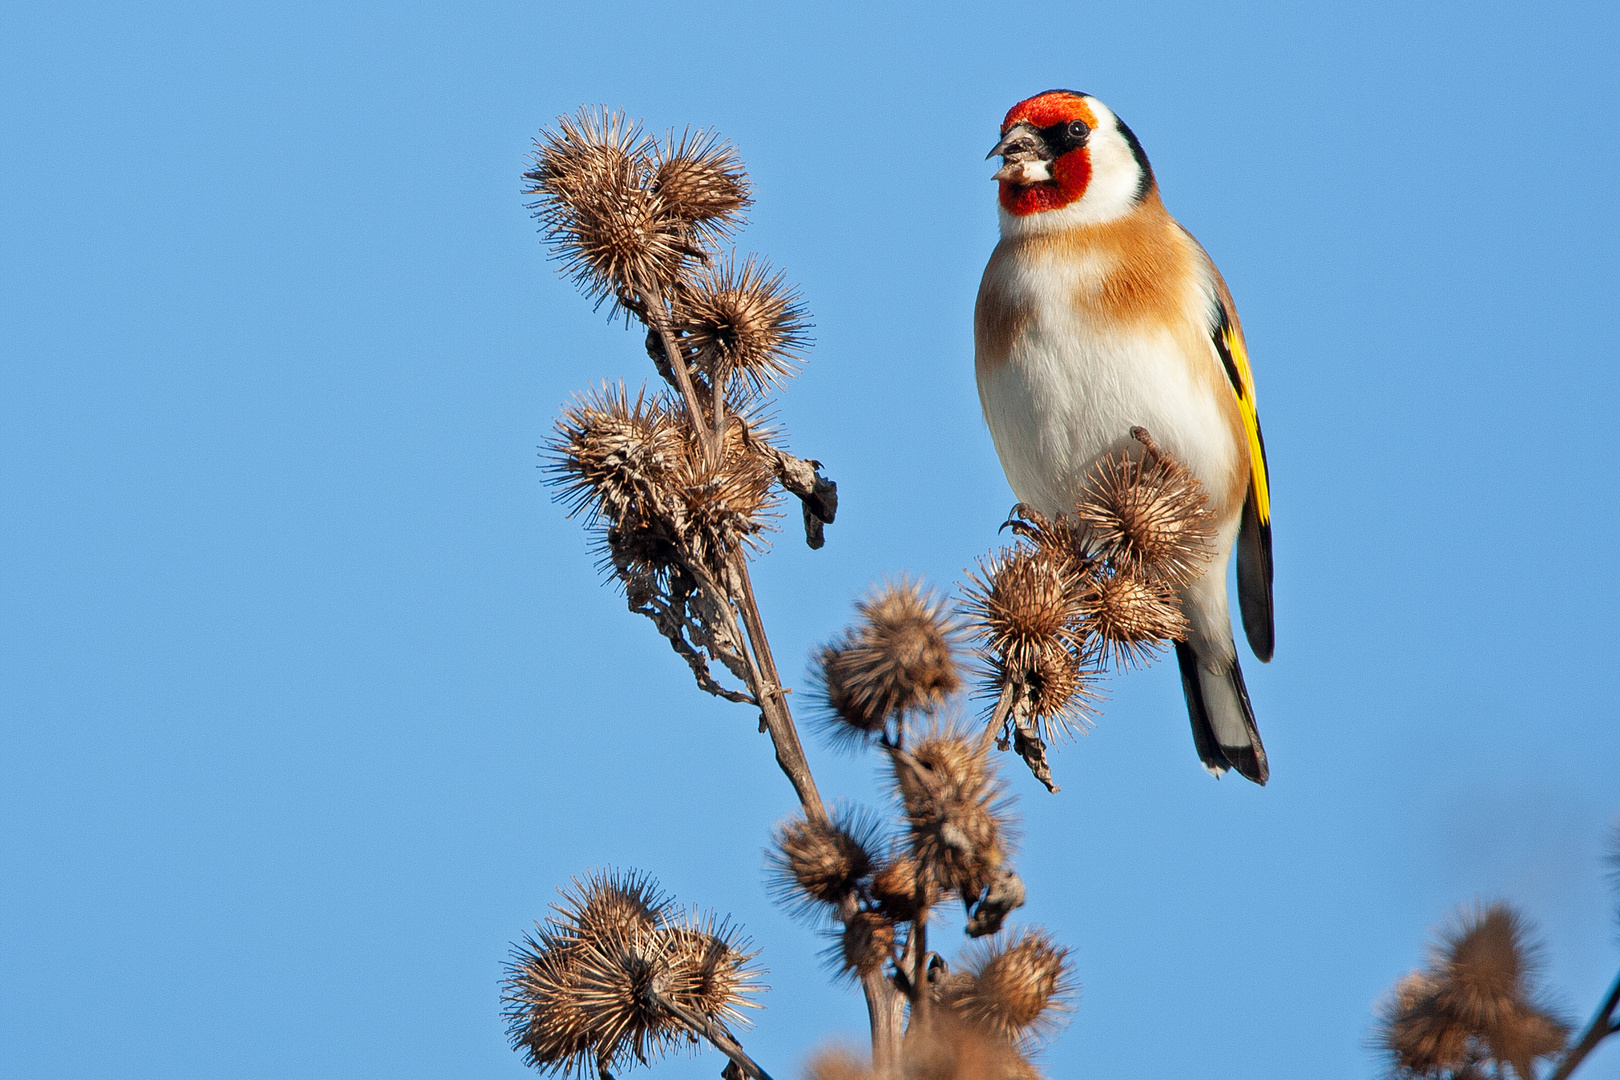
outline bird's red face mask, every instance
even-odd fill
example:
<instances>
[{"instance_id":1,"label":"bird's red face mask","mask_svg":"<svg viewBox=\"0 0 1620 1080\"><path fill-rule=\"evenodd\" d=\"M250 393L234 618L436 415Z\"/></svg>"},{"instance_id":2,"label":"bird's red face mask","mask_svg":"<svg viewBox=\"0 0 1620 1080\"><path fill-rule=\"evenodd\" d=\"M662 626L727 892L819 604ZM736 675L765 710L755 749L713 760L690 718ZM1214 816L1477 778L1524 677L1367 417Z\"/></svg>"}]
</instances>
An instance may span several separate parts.
<instances>
[{"instance_id":1,"label":"bird's red face mask","mask_svg":"<svg viewBox=\"0 0 1620 1080\"><path fill-rule=\"evenodd\" d=\"M1002 139L986 157L1002 156L1004 165L992 177L1000 182L1000 205L1016 217L1069 206L1083 196L1092 173L1087 142L1098 121L1083 96L1067 91L1049 91L1018 103L1008 112L1001 128Z\"/></svg>"}]
</instances>

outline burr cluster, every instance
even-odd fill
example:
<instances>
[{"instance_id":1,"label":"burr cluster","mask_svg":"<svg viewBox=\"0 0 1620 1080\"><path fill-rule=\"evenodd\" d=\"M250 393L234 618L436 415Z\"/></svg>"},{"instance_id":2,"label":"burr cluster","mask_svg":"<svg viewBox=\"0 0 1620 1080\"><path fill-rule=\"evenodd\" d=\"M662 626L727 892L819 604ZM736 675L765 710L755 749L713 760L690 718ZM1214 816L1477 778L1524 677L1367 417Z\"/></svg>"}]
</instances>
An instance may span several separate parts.
<instances>
[{"instance_id":1,"label":"burr cluster","mask_svg":"<svg viewBox=\"0 0 1620 1080\"><path fill-rule=\"evenodd\" d=\"M1539 998L1540 951L1528 941L1523 917L1510 906L1499 903L1465 912L1432 948L1428 966L1401 979L1382 1008L1376 1043L1385 1054L1393 1076L1407 1080L1468 1080L1503 1075L1505 1066L1520 1080L1536 1080L1535 1063L1563 1052L1571 1028Z\"/></svg>"},{"instance_id":2,"label":"burr cluster","mask_svg":"<svg viewBox=\"0 0 1620 1080\"><path fill-rule=\"evenodd\" d=\"M762 990L747 942L727 925L699 912L681 912L648 877L634 873L594 873L575 881L548 919L514 951L503 993L511 1040L533 1066L553 1073L603 1076L632 1061L643 1062L702 1037L737 1045L732 1028L745 1022L741 1009L756 1005L748 996Z\"/></svg>"}]
</instances>

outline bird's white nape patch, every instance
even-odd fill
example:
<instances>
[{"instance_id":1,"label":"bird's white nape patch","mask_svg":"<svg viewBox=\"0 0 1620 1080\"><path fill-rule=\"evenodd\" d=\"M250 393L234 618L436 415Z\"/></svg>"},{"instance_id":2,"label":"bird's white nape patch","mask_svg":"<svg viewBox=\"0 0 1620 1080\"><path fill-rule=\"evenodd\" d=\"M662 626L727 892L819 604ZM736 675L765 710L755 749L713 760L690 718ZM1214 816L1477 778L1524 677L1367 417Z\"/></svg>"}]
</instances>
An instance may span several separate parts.
<instances>
[{"instance_id":1,"label":"bird's white nape patch","mask_svg":"<svg viewBox=\"0 0 1620 1080\"><path fill-rule=\"evenodd\" d=\"M1116 117L1105 104L1088 96L1086 102L1098 122L1087 143L1091 174L1082 197L1065 207L1019 216L1000 208L1001 235L1012 238L1113 221L1131 212L1137 204L1142 182L1142 169L1130 145L1119 129Z\"/></svg>"}]
</instances>

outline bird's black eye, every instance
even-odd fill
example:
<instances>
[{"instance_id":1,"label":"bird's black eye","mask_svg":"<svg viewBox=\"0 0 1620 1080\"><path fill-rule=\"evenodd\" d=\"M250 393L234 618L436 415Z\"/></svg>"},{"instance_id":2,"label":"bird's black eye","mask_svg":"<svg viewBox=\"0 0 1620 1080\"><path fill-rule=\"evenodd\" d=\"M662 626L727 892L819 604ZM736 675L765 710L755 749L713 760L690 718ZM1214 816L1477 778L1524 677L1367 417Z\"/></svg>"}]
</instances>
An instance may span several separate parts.
<instances>
[{"instance_id":1,"label":"bird's black eye","mask_svg":"<svg viewBox=\"0 0 1620 1080\"><path fill-rule=\"evenodd\" d=\"M1083 140L1089 133L1090 129L1082 120L1073 120L1068 125L1068 133L1070 137L1079 140Z\"/></svg>"}]
</instances>

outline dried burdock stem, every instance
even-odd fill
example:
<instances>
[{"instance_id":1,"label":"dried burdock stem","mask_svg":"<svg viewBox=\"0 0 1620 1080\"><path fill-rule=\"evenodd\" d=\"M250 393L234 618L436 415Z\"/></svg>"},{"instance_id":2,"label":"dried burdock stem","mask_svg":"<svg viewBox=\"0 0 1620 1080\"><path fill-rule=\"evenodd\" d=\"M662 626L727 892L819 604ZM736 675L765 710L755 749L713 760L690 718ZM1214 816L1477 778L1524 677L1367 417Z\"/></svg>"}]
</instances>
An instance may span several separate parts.
<instances>
[{"instance_id":1,"label":"dried burdock stem","mask_svg":"<svg viewBox=\"0 0 1620 1080\"><path fill-rule=\"evenodd\" d=\"M653 292L647 299L651 327L657 334L670 369L674 374L677 387L687 408L693 430L697 432L712 460L718 457L719 439L707 423L684 357L670 329L669 309L661 293Z\"/></svg>"},{"instance_id":2,"label":"dried burdock stem","mask_svg":"<svg viewBox=\"0 0 1620 1080\"><path fill-rule=\"evenodd\" d=\"M761 681L755 688L755 696L775 747L777 762L792 783L808 818L822 824L829 820L811 772L795 725L786 704L784 692L760 615L745 560L739 553L730 561L733 575L739 587L738 606L756 660L760 669Z\"/></svg>"},{"instance_id":3,"label":"dried burdock stem","mask_svg":"<svg viewBox=\"0 0 1620 1080\"><path fill-rule=\"evenodd\" d=\"M912 991L912 1025L923 1032L928 1028L930 999L927 968L928 964L927 929L929 910L923 903L923 886L919 883L917 893L919 902L917 918L913 924L911 937L912 951L912 969L910 976Z\"/></svg>"},{"instance_id":4,"label":"dried burdock stem","mask_svg":"<svg viewBox=\"0 0 1620 1080\"><path fill-rule=\"evenodd\" d=\"M1620 977L1618 975L1607 996L1579 1040L1568 1050L1548 1080L1566 1080L1593 1050L1608 1037L1620 1033Z\"/></svg>"},{"instance_id":5,"label":"dried burdock stem","mask_svg":"<svg viewBox=\"0 0 1620 1080\"><path fill-rule=\"evenodd\" d=\"M745 1075L758 1080L772 1080L769 1076L722 1027L700 1014L685 1008L678 1003L663 995L652 992L650 996L659 1006L678 1018L691 1030L701 1035L739 1067Z\"/></svg>"}]
</instances>

